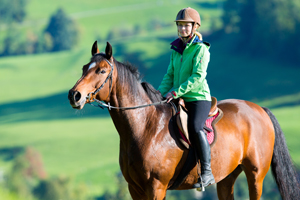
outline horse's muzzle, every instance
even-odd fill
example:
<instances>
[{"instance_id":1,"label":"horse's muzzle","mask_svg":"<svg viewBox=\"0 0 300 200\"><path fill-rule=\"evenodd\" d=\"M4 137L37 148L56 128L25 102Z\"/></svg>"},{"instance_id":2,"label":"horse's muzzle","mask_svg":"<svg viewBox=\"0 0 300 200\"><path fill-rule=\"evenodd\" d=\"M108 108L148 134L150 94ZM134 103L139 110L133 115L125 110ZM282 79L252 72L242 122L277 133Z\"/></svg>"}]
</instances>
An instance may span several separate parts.
<instances>
[{"instance_id":1,"label":"horse's muzzle","mask_svg":"<svg viewBox=\"0 0 300 200\"><path fill-rule=\"evenodd\" d=\"M75 91L71 89L68 94L68 98L72 107L76 109L82 109L85 103L85 98L82 98L82 96L80 92L79 91Z\"/></svg>"}]
</instances>

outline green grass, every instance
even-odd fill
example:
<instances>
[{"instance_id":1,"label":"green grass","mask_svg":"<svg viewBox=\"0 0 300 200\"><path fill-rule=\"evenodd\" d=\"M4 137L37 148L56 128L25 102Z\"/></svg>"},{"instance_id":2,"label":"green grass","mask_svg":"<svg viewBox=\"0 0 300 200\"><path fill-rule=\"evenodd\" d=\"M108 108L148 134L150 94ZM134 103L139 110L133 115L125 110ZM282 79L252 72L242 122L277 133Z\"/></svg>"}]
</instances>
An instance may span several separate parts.
<instances>
[{"instance_id":1,"label":"green grass","mask_svg":"<svg viewBox=\"0 0 300 200\"><path fill-rule=\"evenodd\" d=\"M8 57L0 59L0 85L5 86L3 92L6 95L1 96L0 103L7 102L12 102L44 96L51 94L56 93L70 89L75 82L76 78L79 78L81 73L81 68L84 63L88 61L89 57L89 51L76 50L74 51L70 51L37 55L25 56Z\"/></svg>"},{"instance_id":2,"label":"green grass","mask_svg":"<svg viewBox=\"0 0 300 200\"><path fill-rule=\"evenodd\" d=\"M287 105L291 105L296 104L296 105L300 103L300 93L296 93L296 94L281 96L276 98L270 99L260 102L260 105L266 107L275 107Z\"/></svg>"},{"instance_id":3,"label":"green grass","mask_svg":"<svg viewBox=\"0 0 300 200\"><path fill-rule=\"evenodd\" d=\"M1 187L0 188L0 199L7 200L20 200L17 196L11 193L5 189Z\"/></svg>"},{"instance_id":4,"label":"green grass","mask_svg":"<svg viewBox=\"0 0 300 200\"><path fill-rule=\"evenodd\" d=\"M91 193L101 194L106 189L115 190L114 180L115 174L119 172L118 158L119 146L119 137L114 127L110 118L89 118L85 119L69 120L47 121L37 122L35 121L23 123L8 124L0 125L1 135L0 147L3 148L17 147L15 146L25 147L29 146L34 148L41 154L46 172L51 176L59 175L71 177L78 183L83 183L87 185ZM0 166L5 166L7 170L10 166L10 162L1 161Z\"/></svg>"},{"instance_id":5,"label":"green grass","mask_svg":"<svg viewBox=\"0 0 300 200\"><path fill-rule=\"evenodd\" d=\"M286 141L292 158L297 165L299 168L300 166L300 153L299 155L300 149L299 141L300 127L299 123L300 119L300 115L299 114L300 110L300 106L292 106L288 107L279 108L272 110L274 114L278 120L284 133L285 133Z\"/></svg>"}]
</instances>

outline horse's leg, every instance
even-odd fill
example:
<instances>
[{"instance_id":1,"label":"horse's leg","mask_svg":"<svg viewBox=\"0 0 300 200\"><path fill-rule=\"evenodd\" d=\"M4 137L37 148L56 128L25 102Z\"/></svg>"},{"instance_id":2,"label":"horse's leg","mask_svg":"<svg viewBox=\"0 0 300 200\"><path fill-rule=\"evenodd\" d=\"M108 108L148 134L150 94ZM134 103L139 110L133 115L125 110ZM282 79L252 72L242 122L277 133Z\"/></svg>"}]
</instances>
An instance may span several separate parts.
<instances>
[{"instance_id":1,"label":"horse's leg","mask_svg":"<svg viewBox=\"0 0 300 200\"><path fill-rule=\"evenodd\" d=\"M135 189L132 185L128 185L128 188L131 196L133 200L147 200L147 197L145 193L144 195L137 191L136 188Z\"/></svg>"},{"instance_id":2,"label":"horse's leg","mask_svg":"<svg viewBox=\"0 0 300 200\"><path fill-rule=\"evenodd\" d=\"M167 186L165 186L158 181L155 181L155 183L150 185L152 186L146 189L146 193L142 193L139 189L132 186L133 185L128 185L128 188L131 196L133 200L165 200L167 188Z\"/></svg>"},{"instance_id":3,"label":"horse's leg","mask_svg":"<svg viewBox=\"0 0 300 200\"><path fill-rule=\"evenodd\" d=\"M234 200L234 184L237 178L242 171L242 170L241 166L238 166L233 172L224 179L221 181L217 183L217 191L219 200Z\"/></svg>"},{"instance_id":4,"label":"horse's leg","mask_svg":"<svg viewBox=\"0 0 300 200\"><path fill-rule=\"evenodd\" d=\"M165 200L166 196L167 189L167 185L162 184L161 182L155 179L156 180L152 181L151 187L149 187L147 188L147 192L148 200Z\"/></svg>"},{"instance_id":5,"label":"horse's leg","mask_svg":"<svg viewBox=\"0 0 300 200\"><path fill-rule=\"evenodd\" d=\"M244 164L243 162L243 169L246 175L248 184L250 200L259 200L262 194L263 182L264 179L268 171L266 166L264 169L262 165L255 165L252 163L248 163L247 160Z\"/></svg>"}]
</instances>

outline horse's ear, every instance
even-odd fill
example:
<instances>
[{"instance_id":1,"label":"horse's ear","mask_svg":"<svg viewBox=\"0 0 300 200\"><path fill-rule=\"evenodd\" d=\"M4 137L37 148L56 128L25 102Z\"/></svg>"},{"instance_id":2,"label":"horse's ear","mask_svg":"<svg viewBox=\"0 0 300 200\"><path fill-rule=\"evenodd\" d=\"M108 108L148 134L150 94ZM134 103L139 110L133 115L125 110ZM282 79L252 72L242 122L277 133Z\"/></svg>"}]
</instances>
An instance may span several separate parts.
<instances>
[{"instance_id":1,"label":"horse's ear","mask_svg":"<svg viewBox=\"0 0 300 200\"><path fill-rule=\"evenodd\" d=\"M112 47L108 41L107 44L105 51L106 57L108 60L112 57Z\"/></svg>"},{"instance_id":2,"label":"horse's ear","mask_svg":"<svg viewBox=\"0 0 300 200\"><path fill-rule=\"evenodd\" d=\"M93 56L98 53L100 52L98 48L97 41L95 41L92 47L91 54L92 52L92 56Z\"/></svg>"}]
</instances>

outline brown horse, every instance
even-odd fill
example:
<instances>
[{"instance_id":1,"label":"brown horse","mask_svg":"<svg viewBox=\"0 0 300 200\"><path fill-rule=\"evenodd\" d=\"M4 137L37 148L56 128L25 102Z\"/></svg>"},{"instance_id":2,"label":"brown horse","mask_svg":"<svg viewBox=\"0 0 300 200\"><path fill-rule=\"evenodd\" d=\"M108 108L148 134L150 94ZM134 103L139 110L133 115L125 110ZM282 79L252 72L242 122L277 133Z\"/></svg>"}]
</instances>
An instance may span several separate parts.
<instances>
[{"instance_id":1,"label":"brown horse","mask_svg":"<svg viewBox=\"0 0 300 200\"><path fill-rule=\"evenodd\" d=\"M70 91L68 96L71 106L76 109L82 109L85 104L97 99L110 104L109 112L120 137L120 152L119 159L121 170L127 182L130 193L134 200L162 200L166 198L166 192L173 184L187 160L189 150L178 145L172 120L172 107L168 104L155 105L133 109L122 109L126 107L132 107L149 104L163 100L161 96L150 84L141 83L137 70L129 64L120 63L113 58L111 45L107 43L105 53L99 53L96 41L92 48L92 58L83 68L82 76ZM247 177L250 200L257 200L261 198L263 181L271 165L276 181L283 199L295 200L300 199L299 190L299 185L293 165L289 154L283 133L274 115L267 109L250 102L242 100L229 99L218 102L218 107L223 111L224 116L216 125L218 132L218 138L211 150L211 164L217 187L218 196L220 200L234 199L233 195L234 183L239 174L244 171ZM192 189L198 178L197 167L195 163L191 170L176 190Z\"/></svg>"}]
</instances>

